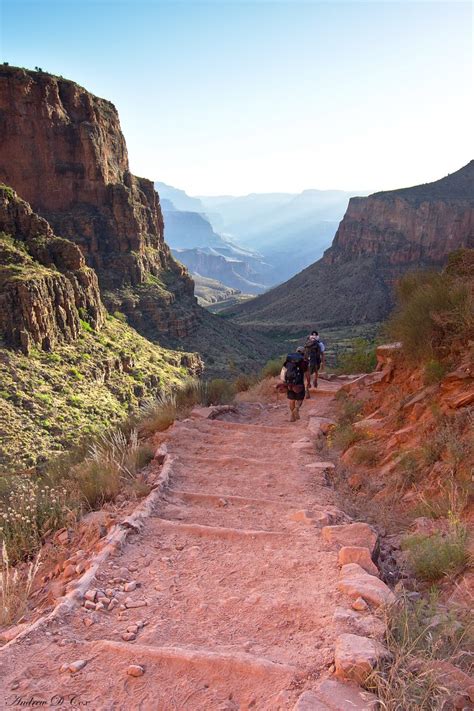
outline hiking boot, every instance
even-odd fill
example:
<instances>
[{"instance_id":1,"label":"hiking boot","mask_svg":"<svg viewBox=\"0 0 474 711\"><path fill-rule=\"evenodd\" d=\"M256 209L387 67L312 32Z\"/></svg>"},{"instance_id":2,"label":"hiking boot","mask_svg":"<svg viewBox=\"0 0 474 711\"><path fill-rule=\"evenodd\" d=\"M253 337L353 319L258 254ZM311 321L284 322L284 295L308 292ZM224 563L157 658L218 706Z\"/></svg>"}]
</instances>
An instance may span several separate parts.
<instances>
[{"instance_id":1,"label":"hiking boot","mask_svg":"<svg viewBox=\"0 0 474 711\"><path fill-rule=\"evenodd\" d=\"M306 391L305 399L306 397L306 399L310 399L310 396L309 387Z\"/></svg>"},{"instance_id":2,"label":"hiking boot","mask_svg":"<svg viewBox=\"0 0 474 711\"><path fill-rule=\"evenodd\" d=\"M296 415L296 411L294 410L291 411L290 422L292 422L296 421L297 417Z\"/></svg>"},{"instance_id":3,"label":"hiking boot","mask_svg":"<svg viewBox=\"0 0 474 711\"><path fill-rule=\"evenodd\" d=\"M318 380L314 381L314 383L313 387L316 389L318 386L318 381L316 381Z\"/></svg>"},{"instance_id":4,"label":"hiking boot","mask_svg":"<svg viewBox=\"0 0 474 711\"><path fill-rule=\"evenodd\" d=\"M299 420L300 418L299 408L295 410L295 420Z\"/></svg>"}]
</instances>

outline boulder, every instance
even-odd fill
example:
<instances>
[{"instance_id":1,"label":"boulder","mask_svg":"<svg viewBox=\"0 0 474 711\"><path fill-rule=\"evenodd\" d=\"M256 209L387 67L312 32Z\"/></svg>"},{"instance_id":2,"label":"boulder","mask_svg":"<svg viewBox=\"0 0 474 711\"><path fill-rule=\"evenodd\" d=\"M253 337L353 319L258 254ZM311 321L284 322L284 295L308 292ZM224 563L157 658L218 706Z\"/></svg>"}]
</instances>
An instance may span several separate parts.
<instances>
[{"instance_id":1,"label":"boulder","mask_svg":"<svg viewBox=\"0 0 474 711\"><path fill-rule=\"evenodd\" d=\"M370 554L373 554L377 540L377 535L374 531L368 524L360 522L333 526L327 526L322 529L322 534L323 538L327 543L340 545L341 547L348 546L352 546L365 547L369 550Z\"/></svg>"},{"instance_id":2,"label":"boulder","mask_svg":"<svg viewBox=\"0 0 474 711\"><path fill-rule=\"evenodd\" d=\"M339 590L354 599L361 597L367 602L377 607L392 604L395 600L395 596L385 583L378 578L368 573L359 565L355 563L342 565L338 586Z\"/></svg>"},{"instance_id":3,"label":"boulder","mask_svg":"<svg viewBox=\"0 0 474 711\"><path fill-rule=\"evenodd\" d=\"M379 642L367 637L347 633L339 636L336 642L335 659L336 675L345 679L349 679L358 683L363 684L382 659L390 657L387 649Z\"/></svg>"},{"instance_id":4,"label":"boulder","mask_svg":"<svg viewBox=\"0 0 474 711\"><path fill-rule=\"evenodd\" d=\"M370 553L368 548L363 546L343 546L339 551L338 558L338 562L340 566L352 563L355 563L359 565L367 572L372 575L379 576L379 570L372 560Z\"/></svg>"}]
</instances>

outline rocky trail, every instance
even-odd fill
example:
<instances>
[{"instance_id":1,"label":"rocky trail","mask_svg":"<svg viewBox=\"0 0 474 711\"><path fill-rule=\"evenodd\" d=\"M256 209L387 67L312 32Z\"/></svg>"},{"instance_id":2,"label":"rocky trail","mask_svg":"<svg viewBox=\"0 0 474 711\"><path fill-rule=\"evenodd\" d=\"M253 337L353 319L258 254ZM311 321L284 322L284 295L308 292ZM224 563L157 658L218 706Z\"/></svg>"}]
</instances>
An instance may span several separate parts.
<instances>
[{"instance_id":1,"label":"rocky trail","mask_svg":"<svg viewBox=\"0 0 474 711\"><path fill-rule=\"evenodd\" d=\"M332 621L344 596L338 591L338 550L321 535L322 525L346 523L349 519L335 507L333 490L327 485L325 472L332 464L318 460L307 423L324 414L340 384L326 381L302 409L300 422L289 423L286 400L264 405L245 403L215 419L205 419L199 409L192 418L175 424L165 436L170 481L156 494L153 510L139 531L131 530L124 545L103 561L80 602L43 624L23 634L0 650L1 704L13 706L16 700L40 700L43 707L54 707L56 698L65 698L64 704L99 710L213 711L297 709L318 711L374 708L358 687L345 686L341 700L341 683L329 680L320 685L328 677L340 628ZM162 467L155 458L157 476Z\"/></svg>"}]
</instances>

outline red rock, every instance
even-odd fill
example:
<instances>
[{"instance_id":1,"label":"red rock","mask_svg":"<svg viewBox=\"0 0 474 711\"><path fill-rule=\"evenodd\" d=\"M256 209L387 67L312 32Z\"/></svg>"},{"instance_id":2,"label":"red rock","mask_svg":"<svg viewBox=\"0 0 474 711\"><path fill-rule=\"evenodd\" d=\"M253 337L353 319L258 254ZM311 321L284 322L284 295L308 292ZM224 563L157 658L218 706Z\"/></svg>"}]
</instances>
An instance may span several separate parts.
<instances>
[{"instance_id":1,"label":"red rock","mask_svg":"<svg viewBox=\"0 0 474 711\"><path fill-rule=\"evenodd\" d=\"M340 566L350 563L356 563L361 566L364 570L372 575L378 576L379 572L377 567L372 560L368 548L357 546L345 546L340 549L338 556L338 562Z\"/></svg>"},{"instance_id":2,"label":"red rock","mask_svg":"<svg viewBox=\"0 0 474 711\"><path fill-rule=\"evenodd\" d=\"M357 683L363 684L372 671L383 658L387 658L389 654L385 647L381 643L366 637L350 634L343 634L338 637L336 644L335 657L336 675L340 677L354 681Z\"/></svg>"},{"instance_id":3,"label":"red rock","mask_svg":"<svg viewBox=\"0 0 474 711\"><path fill-rule=\"evenodd\" d=\"M371 527L365 523L357 522L355 523L331 526L327 526L322 529L322 535L324 540L331 544L336 544L342 546L360 546L368 548L371 554L373 553L377 539L377 535Z\"/></svg>"},{"instance_id":4,"label":"red rock","mask_svg":"<svg viewBox=\"0 0 474 711\"><path fill-rule=\"evenodd\" d=\"M385 583L378 578L369 574L358 565L353 563L342 566L338 586L339 590L354 599L361 597L366 601L377 607L392 604L395 600L395 596Z\"/></svg>"}]
</instances>

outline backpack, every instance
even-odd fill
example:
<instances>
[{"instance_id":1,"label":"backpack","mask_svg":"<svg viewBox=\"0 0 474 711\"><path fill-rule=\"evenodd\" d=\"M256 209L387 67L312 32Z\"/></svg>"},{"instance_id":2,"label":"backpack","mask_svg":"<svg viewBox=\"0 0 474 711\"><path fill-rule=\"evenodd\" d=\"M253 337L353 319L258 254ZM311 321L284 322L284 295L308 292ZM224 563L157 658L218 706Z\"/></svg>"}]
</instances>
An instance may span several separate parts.
<instances>
[{"instance_id":1,"label":"backpack","mask_svg":"<svg viewBox=\"0 0 474 711\"><path fill-rule=\"evenodd\" d=\"M314 339L308 339L305 344L305 353L309 361L313 363L321 360L321 353L322 353L320 340Z\"/></svg>"},{"instance_id":2,"label":"backpack","mask_svg":"<svg viewBox=\"0 0 474 711\"><path fill-rule=\"evenodd\" d=\"M304 378L302 366L304 358L302 354L297 353L293 354L288 354L286 361L286 369L285 382L290 385L300 385L304 383Z\"/></svg>"}]
</instances>

